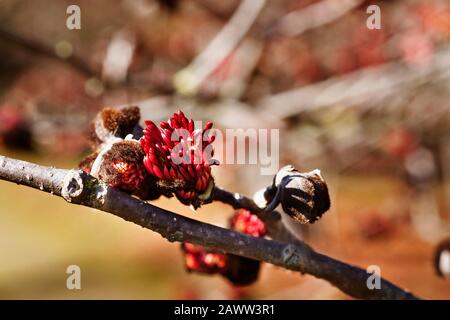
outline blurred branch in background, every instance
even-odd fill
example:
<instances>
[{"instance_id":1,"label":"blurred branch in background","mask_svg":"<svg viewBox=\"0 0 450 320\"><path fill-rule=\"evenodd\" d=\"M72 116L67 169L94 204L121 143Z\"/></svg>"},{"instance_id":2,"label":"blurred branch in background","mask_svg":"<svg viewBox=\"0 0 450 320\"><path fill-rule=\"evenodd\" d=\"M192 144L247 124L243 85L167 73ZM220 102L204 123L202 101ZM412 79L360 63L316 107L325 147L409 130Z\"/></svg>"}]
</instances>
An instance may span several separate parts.
<instances>
[{"instance_id":1,"label":"blurred branch in background","mask_svg":"<svg viewBox=\"0 0 450 320\"><path fill-rule=\"evenodd\" d=\"M127 30L120 30L115 32L111 40L108 45L102 67L102 77L103 81L111 82L117 84L122 83L126 80L135 49L136 43L135 35Z\"/></svg>"},{"instance_id":2,"label":"blurred branch in background","mask_svg":"<svg viewBox=\"0 0 450 320\"><path fill-rule=\"evenodd\" d=\"M234 14L223 28L210 43L191 63L191 64L176 74L174 79L175 85L179 92L186 94L191 94L195 93L200 85L224 60L231 53L246 34L256 19L263 8L266 2L265 0L243 0Z\"/></svg>"},{"instance_id":3,"label":"blurred branch in background","mask_svg":"<svg viewBox=\"0 0 450 320\"><path fill-rule=\"evenodd\" d=\"M286 36L297 36L306 31L311 29L320 27L324 25L332 22L341 17L364 2L363 0L324 0L306 7L302 9L288 13L278 21L272 31L273 32Z\"/></svg>"},{"instance_id":4,"label":"blurred branch in background","mask_svg":"<svg viewBox=\"0 0 450 320\"><path fill-rule=\"evenodd\" d=\"M404 92L409 92L426 83L432 83L444 81L448 81L450 77L450 49L446 48L435 53L431 62L425 65L412 67L399 62L394 62L379 66L356 71L347 75L329 79L321 82L262 98L259 104L262 112L278 119L290 117L306 111L338 105L350 106L356 106L361 109L369 109L385 98L394 95L400 95Z\"/></svg>"}]
</instances>

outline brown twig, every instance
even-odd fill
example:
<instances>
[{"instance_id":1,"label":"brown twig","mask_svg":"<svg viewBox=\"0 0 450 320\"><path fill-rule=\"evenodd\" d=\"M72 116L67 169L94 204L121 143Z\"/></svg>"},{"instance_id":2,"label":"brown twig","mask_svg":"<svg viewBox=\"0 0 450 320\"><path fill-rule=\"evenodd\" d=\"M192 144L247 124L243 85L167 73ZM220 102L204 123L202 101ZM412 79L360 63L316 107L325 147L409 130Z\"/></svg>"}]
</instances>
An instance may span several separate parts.
<instances>
[{"instance_id":1,"label":"brown twig","mask_svg":"<svg viewBox=\"0 0 450 320\"><path fill-rule=\"evenodd\" d=\"M235 209L246 209L257 215L265 224L267 228L269 236L273 239L281 242L292 243L302 246L305 243L299 239L286 229L283 223L282 223L280 214L276 211L270 212L266 212L256 205L256 203L250 198L238 193L232 193L226 190L216 186L213 193L213 201L218 201L229 205Z\"/></svg>"},{"instance_id":2,"label":"brown twig","mask_svg":"<svg viewBox=\"0 0 450 320\"><path fill-rule=\"evenodd\" d=\"M414 295L385 280L381 280L381 289L369 290L366 284L368 274L363 270L318 253L302 242L288 243L249 236L244 234L191 219L157 207L133 197L117 189L109 187L79 170L68 170L46 167L23 161L0 156L0 179L31 187L63 197L67 201L74 204L79 204L113 214L143 227L159 233L169 241L185 241L204 246L215 251L229 253L270 263L288 269L309 274L328 281L352 297L367 299L417 299ZM226 193L222 193L222 199L226 199Z\"/></svg>"}]
</instances>

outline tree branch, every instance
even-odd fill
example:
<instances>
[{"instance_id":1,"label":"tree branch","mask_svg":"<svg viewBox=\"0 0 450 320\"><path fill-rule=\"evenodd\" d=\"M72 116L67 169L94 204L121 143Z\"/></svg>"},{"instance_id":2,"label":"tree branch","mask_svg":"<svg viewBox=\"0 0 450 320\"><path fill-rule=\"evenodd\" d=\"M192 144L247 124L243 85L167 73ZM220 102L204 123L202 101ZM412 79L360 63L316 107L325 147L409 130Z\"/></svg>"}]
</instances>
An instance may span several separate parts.
<instances>
[{"instance_id":1,"label":"tree branch","mask_svg":"<svg viewBox=\"0 0 450 320\"><path fill-rule=\"evenodd\" d=\"M430 83L447 82L450 77L450 47L445 47L436 52L429 63L413 68L401 62L391 62L378 66L370 67L358 70L342 76L338 76L316 83L263 97L256 105L262 114L267 114L267 119L284 119L311 110L316 110L336 105L355 106L362 110L369 109L387 97L398 96L406 92L412 92L424 84Z\"/></svg>"},{"instance_id":2,"label":"tree branch","mask_svg":"<svg viewBox=\"0 0 450 320\"><path fill-rule=\"evenodd\" d=\"M311 29L320 27L335 21L363 3L363 0L326 0L313 4L299 10L288 13L280 19L274 29L281 34L287 36L297 36Z\"/></svg>"},{"instance_id":3,"label":"tree branch","mask_svg":"<svg viewBox=\"0 0 450 320\"><path fill-rule=\"evenodd\" d=\"M266 0L246 0L241 2L235 12L227 23L202 52L186 67L178 72L175 76L175 85L178 91L190 94L195 93L201 84L224 60L236 47L247 33L263 8L266 4Z\"/></svg>"},{"instance_id":4,"label":"tree branch","mask_svg":"<svg viewBox=\"0 0 450 320\"><path fill-rule=\"evenodd\" d=\"M237 232L194 220L154 206L131 196L117 189L109 187L81 171L77 170L66 170L43 166L23 161L0 156L0 179L31 187L60 196L70 203L82 205L110 213L158 233L171 242L175 241L188 242L206 247L211 250L233 254L270 263L288 269L309 274L328 281L352 297L367 299L417 299L414 295L399 288L386 280L381 280L381 289L369 290L366 284L368 275L365 270L349 265L318 253L302 242L297 240L293 243L287 243L250 236ZM218 193L216 197L225 201L230 194L226 192Z\"/></svg>"}]
</instances>

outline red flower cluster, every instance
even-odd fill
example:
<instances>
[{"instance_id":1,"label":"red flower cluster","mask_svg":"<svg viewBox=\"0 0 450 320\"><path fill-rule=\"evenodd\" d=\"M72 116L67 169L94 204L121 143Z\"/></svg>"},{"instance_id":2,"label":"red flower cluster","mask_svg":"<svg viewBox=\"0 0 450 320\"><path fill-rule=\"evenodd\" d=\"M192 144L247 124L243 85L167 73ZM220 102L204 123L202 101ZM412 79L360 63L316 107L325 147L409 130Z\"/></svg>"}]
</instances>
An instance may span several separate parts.
<instances>
[{"instance_id":1,"label":"red flower cluster","mask_svg":"<svg viewBox=\"0 0 450 320\"><path fill-rule=\"evenodd\" d=\"M266 233L266 229L265 225L257 216L253 214L249 211L244 209L239 209L241 210L237 210L231 221L232 228L237 231L256 237L263 237Z\"/></svg>"},{"instance_id":2,"label":"red flower cluster","mask_svg":"<svg viewBox=\"0 0 450 320\"><path fill-rule=\"evenodd\" d=\"M120 180L110 183L110 186L119 188L124 190L133 191L138 190L145 178L145 168L141 164L137 163L131 163L122 161L112 162L112 167L120 176Z\"/></svg>"},{"instance_id":3,"label":"red flower cluster","mask_svg":"<svg viewBox=\"0 0 450 320\"><path fill-rule=\"evenodd\" d=\"M190 272L196 272L208 274L214 274L218 273L225 277L235 285L248 285L256 280L259 272L260 262L255 260L229 254L225 254L207 251L204 247L195 245L188 243L183 243L182 247L186 269ZM237 231L257 237L263 237L266 233L266 229L264 223L255 215L244 209L240 209L235 212L234 216L230 219L231 228Z\"/></svg>"},{"instance_id":4,"label":"red flower cluster","mask_svg":"<svg viewBox=\"0 0 450 320\"><path fill-rule=\"evenodd\" d=\"M196 246L190 243L182 243L182 249L184 253L184 256L186 268L189 272L193 271L210 274L222 272L225 268L227 264L227 258L225 254L208 252L201 246Z\"/></svg>"},{"instance_id":5,"label":"red flower cluster","mask_svg":"<svg viewBox=\"0 0 450 320\"><path fill-rule=\"evenodd\" d=\"M161 181L160 185L173 190L179 200L186 204L190 204L206 191L212 179L210 164L212 160L213 152L211 145L215 137L206 135L213 125L211 122L207 122L203 130L194 128L194 122L191 118L189 121L183 113L180 111L172 116L167 122L161 122L158 128L152 121L145 121L146 128L144 130L144 134L140 141L141 146L145 154L143 162L145 167L149 174Z\"/></svg>"}]
</instances>

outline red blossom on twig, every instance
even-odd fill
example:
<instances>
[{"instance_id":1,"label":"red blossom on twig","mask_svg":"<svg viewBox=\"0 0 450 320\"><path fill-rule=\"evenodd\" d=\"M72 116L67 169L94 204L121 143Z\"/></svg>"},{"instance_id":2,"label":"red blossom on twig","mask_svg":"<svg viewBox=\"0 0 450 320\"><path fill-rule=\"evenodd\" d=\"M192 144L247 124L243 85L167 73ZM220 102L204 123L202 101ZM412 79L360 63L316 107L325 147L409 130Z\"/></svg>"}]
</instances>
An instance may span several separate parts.
<instances>
[{"instance_id":1,"label":"red blossom on twig","mask_svg":"<svg viewBox=\"0 0 450 320\"><path fill-rule=\"evenodd\" d=\"M241 209L236 211L235 215L232 217L231 224L233 229L240 232L257 237L263 237L266 233L266 229L265 225L257 216L253 214L249 211L244 209Z\"/></svg>"},{"instance_id":2,"label":"red blossom on twig","mask_svg":"<svg viewBox=\"0 0 450 320\"><path fill-rule=\"evenodd\" d=\"M179 200L185 204L190 204L197 208L201 203L200 196L211 190L213 179L211 175L211 168L213 152L212 144L216 136L208 134L213 124L208 121L202 130L194 128L194 122L191 118L189 121L183 113L180 111L172 116L167 122L161 122L158 128L151 120L145 121L145 128L140 143L145 154L143 162L148 173L157 179L159 185L173 191Z\"/></svg>"},{"instance_id":3,"label":"red blossom on twig","mask_svg":"<svg viewBox=\"0 0 450 320\"><path fill-rule=\"evenodd\" d=\"M256 281L259 273L260 266L260 262L258 261L234 255L214 252L210 251L203 247L189 243L182 243L182 249L184 256L184 260L186 268L189 272L195 272L207 274L220 274L226 278L235 285L248 285ZM247 210L243 209L238 209L230 220L230 225L231 229L250 235L257 237L263 237L266 233L266 229L265 225L258 217Z\"/></svg>"},{"instance_id":4,"label":"red blossom on twig","mask_svg":"<svg viewBox=\"0 0 450 320\"><path fill-rule=\"evenodd\" d=\"M227 263L227 258L225 254L210 252L206 251L203 247L194 245L190 243L182 243L182 249L184 253L184 257L186 269L190 272L196 272L210 274L223 272L225 270Z\"/></svg>"}]
</instances>

